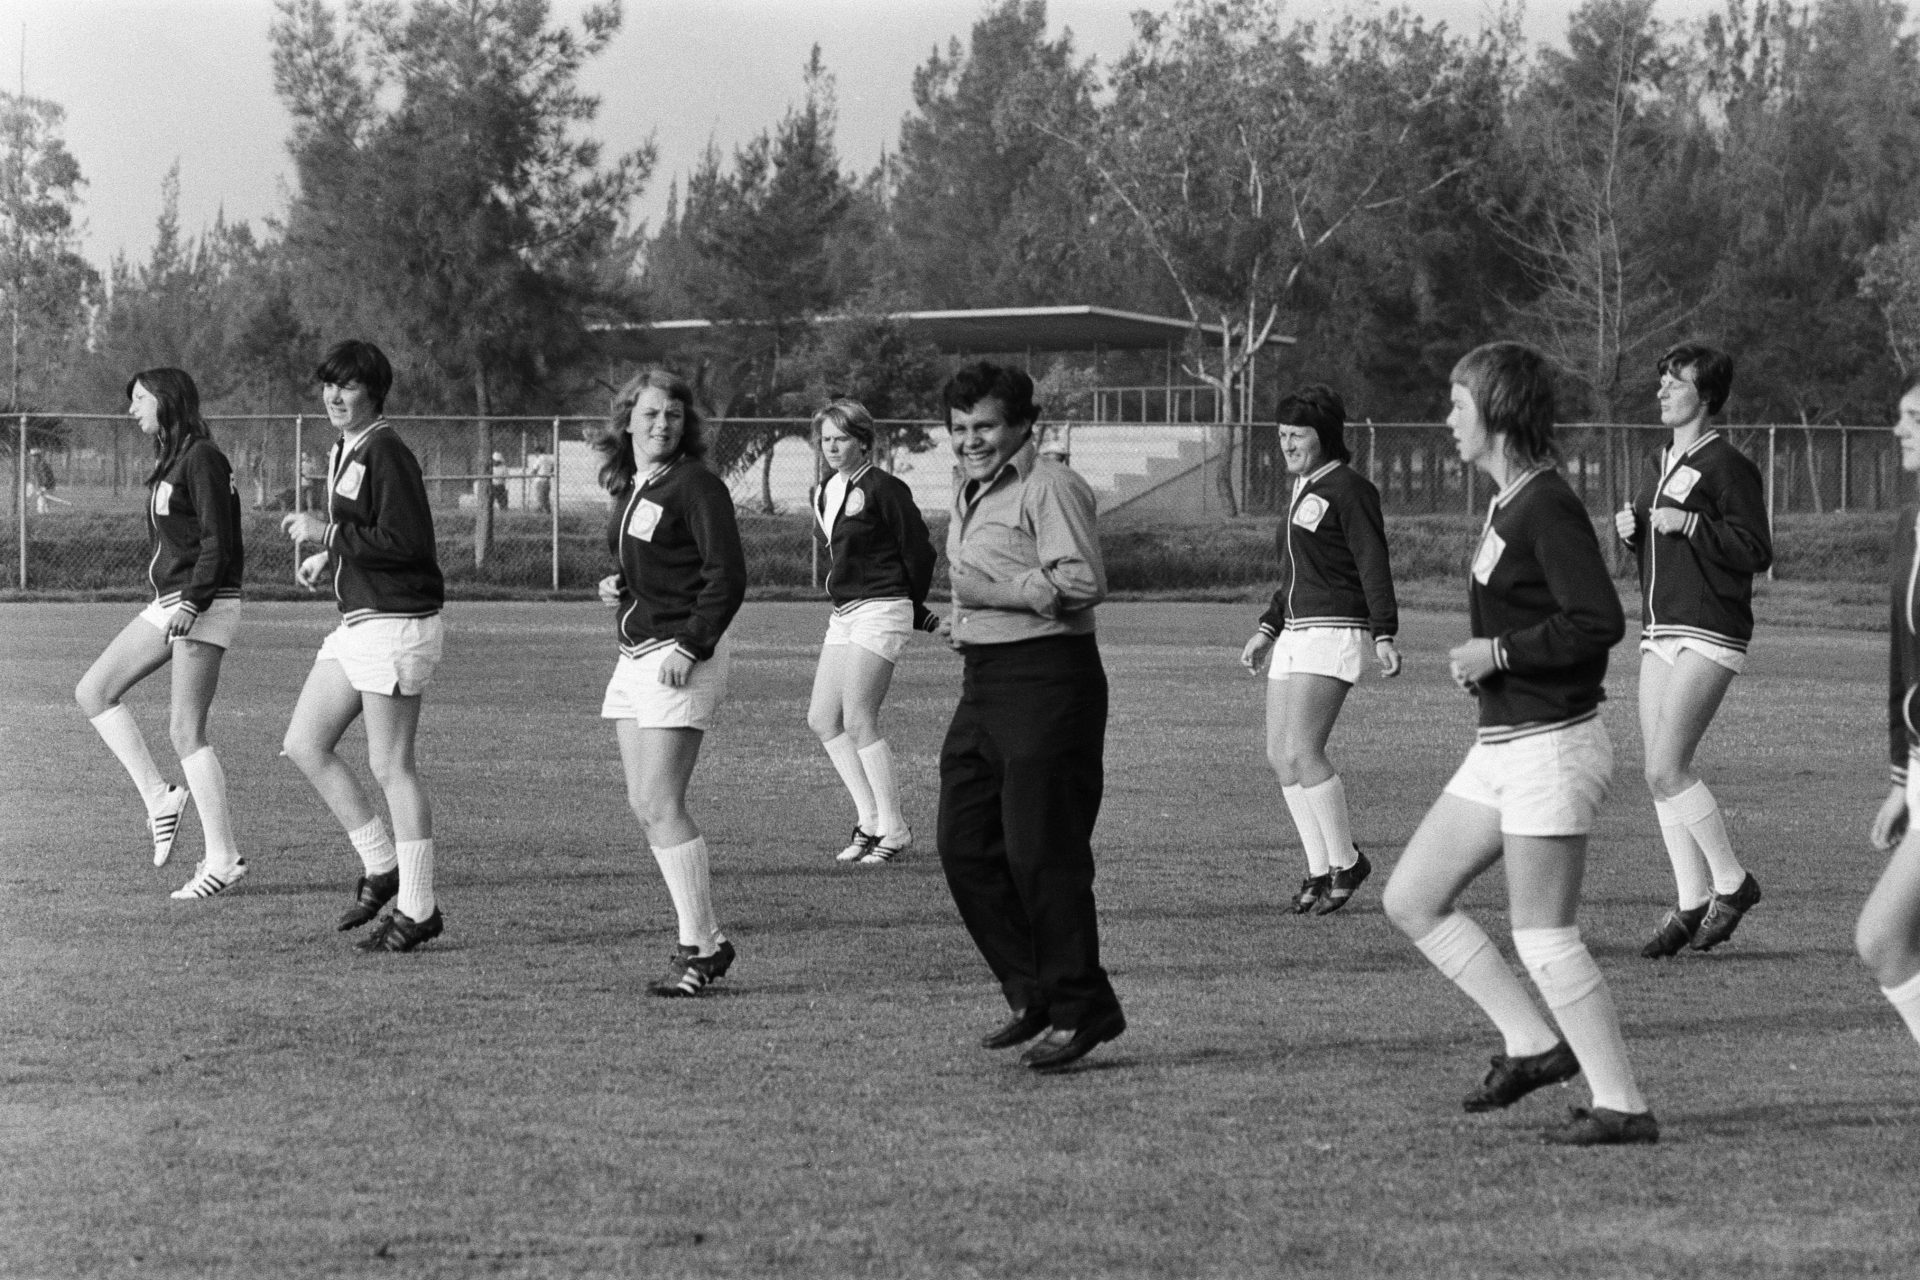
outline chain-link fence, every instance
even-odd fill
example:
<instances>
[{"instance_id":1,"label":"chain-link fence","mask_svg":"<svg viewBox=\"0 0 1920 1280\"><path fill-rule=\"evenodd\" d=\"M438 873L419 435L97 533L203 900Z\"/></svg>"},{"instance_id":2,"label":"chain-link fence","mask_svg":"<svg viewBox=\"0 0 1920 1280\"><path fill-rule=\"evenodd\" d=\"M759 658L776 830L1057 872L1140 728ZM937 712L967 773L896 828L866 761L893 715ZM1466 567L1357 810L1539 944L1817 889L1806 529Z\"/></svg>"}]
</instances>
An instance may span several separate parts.
<instances>
[{"instance_id":1,"label":"chain-link fence","mask_svg":"<svg viewBox=\"0 0 1920 1280\"><path fill-rule=\"evenodd\" d=\"M428 482L445 572L458 591L584 588L607 569L604 528L608 505L591 442L605 427L602 418L407 418L392 419L420 460ZM59 414L7 418L0 436L11 517L0 532L0 564L7 586L31 591L143 590L148 550L143 511L152 447L122 415ZM1094 488L1104 518L1133 523L1200 523L1283 512L1289 488L1276 427L1128 422L1043 427L1040 448L1067 460ZM823 472L804 418L709 422L714 457L735 460L728 481L765 554L751 567L758 581L802 585L818 581L819 566L805 516L808 491ZM278 522L287 511L324 506L325 457L335 435L323 415L217 418L214 436L232 461L246 516L247 580L265 587L291 584L295 560ZM1770 508L1777 514L1893 510L1906 492L1892 435L1886 428L1758 426L1728 432L1768 478ZM1356 424L1346 431L1355 466L1379 486L1388 515L1478 514L1491 493L1487 480L1459 462L1449 430L1438 424ZM1645 480L1666 432L1650 425L1576 425L1560 429L1564 472L1596 516L1615 509ZM907 482L936 523L952 503L953 467L942 424L931 422L882 422L881 463Z\"/></svg>"}]
</instances>

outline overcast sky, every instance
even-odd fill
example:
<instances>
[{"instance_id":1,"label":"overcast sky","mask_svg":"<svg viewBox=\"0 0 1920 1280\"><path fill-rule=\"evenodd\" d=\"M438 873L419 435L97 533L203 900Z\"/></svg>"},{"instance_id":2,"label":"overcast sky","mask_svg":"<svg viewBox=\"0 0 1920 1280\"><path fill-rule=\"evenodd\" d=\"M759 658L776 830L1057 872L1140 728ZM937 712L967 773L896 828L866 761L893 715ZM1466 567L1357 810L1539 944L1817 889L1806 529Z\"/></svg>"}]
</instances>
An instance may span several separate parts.
<instances>
[{"instance_id":1,"label":"overcast sky","mask_svg":"<svg viewBox=\"0 0 1920 1280\"><path fill-rule=\"evenodd\" d=\"M29 92L66 109L65 139L85 174L83 252L103 269L117 251L139 260L150 250L163 175L179 160L183 228L196 234L223 209L228 220L260 221L286 207L289 166L285 146L289 121L272 92L268 33L272 0L0 0L0 84ZM800 94L800 71L816 41L839 89L841 155L848 168L864 172L897 140L900 120L910 110L912 73L935 47L967 34L984 0L625 0L626 24L606 53L590 64L584 83L603 100L595 133L614 151L656 138L661 163L640 214L657 219L671 178L692 168L710 139L726 152L776 121ZM1070 28L1081 53L1112 64L1129 43L1132 9L1168 7L1165 0L1049 0L1053 29ZM1490 0L1423 0L1408 7L1460 30L1478 30L1491 10ZM1524 25L1530 40L1561 43L1573 0L1530 0ZM1295 0L1288 11L1302 17L1377 5ZM1665 0L1660 9L1672 15L1705 8L1706 0ZM555 15L577 16L579 0L556 0Z\"/></svg>"}]
</instances>

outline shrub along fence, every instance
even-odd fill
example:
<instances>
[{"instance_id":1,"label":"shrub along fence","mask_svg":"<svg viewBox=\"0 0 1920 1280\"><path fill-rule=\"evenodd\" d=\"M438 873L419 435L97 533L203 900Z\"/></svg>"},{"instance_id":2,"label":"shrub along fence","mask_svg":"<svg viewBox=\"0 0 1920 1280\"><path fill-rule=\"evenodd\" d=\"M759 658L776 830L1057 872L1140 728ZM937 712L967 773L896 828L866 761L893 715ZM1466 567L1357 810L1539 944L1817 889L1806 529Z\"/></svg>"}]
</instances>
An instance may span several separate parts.
<instances>
[{"instance_id":1,"label":"shrub along fence","mask_svg":"<svg viewBox=\"0 0 1920 1280\"><path fill-rule=\"evenodd\" d=\"M1273 517L1284 510L1289 486L1274 427L1081 423L1049 430L1043 442L1088 479L1099 499L1113 585L1120 590L1216 589L1262 583L1273 574ZM391 419L423 462L448 579L456 596L585 590L609 569L604 532L608 504L590 441L604 429L604 418ZM150 445L122 415L20 415L0 432L9 517L0 528L0 579L10 591L141 593L146 573L145 479L152 466ZM1886 428L1734 427L1730 435L1763 469L1781 543L1778 576L1876 577L1886 555L1885 519L1861 515L1897 508L1908 489ZM1460 462L1444 425L1357 423L1347 430L1355 466L1381 487L1402 578L1457 574L1492 489ZM709 425L718 455L740 460L729 480L741 508L753 585L804 590L818 585L825 567L807 513L806 494L821 470L802 419L720 421ZM326 492L325 455L335 436L323 416L216 418L215 437L232 460L245 514L249 582L257 592L292 590L295 551L277 527L284 512L321 505ZM1611 512L1648 475L1665 434L1660 428L1625 425L1563 427L1563 468L1605 535ZM882 461L912 487L937 530L951 501L952 467L938 423L889 423Z\"/></svg>"}]
</instances>

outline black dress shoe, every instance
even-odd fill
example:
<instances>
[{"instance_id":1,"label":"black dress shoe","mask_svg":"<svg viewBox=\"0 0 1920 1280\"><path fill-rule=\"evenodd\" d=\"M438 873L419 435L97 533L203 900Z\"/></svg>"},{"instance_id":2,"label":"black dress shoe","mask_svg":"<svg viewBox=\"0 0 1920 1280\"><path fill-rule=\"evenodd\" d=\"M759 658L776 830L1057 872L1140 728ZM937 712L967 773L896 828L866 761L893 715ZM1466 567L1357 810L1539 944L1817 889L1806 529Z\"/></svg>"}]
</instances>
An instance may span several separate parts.
<instances>
[{"instance_id":1,"label":"black dress shoe","mask_svg":"<svg viewBox=\"0 0 1920 1280\"><path fill-rule=\"evenodd\" d=\"M1090 1018L1077 1029L1055 1028L1037 1044L1022 1054L1021 1062L1034 1071L1047 1072L1059 1070L1085 1056L1098 1045L1116 1038L1126 1030L1126 1021L1120 1010L1115 1009L1107 1013Z\"/></svg>"},{"instance_id":2,"label":"black dress shoe","mask_svg":"<svg viewBox=\"0 0 1920 1280\"><path fill-rule=\"evenodd\" d=\"M980 1043L983 1048L997 1050L1013 1047L1031 1039L1047 1029L1050 1024L1049 1016L1045 1010L1036 1009L1016 1011L1009 1021L981 1038Z\"/></svg>"}]
</instances>

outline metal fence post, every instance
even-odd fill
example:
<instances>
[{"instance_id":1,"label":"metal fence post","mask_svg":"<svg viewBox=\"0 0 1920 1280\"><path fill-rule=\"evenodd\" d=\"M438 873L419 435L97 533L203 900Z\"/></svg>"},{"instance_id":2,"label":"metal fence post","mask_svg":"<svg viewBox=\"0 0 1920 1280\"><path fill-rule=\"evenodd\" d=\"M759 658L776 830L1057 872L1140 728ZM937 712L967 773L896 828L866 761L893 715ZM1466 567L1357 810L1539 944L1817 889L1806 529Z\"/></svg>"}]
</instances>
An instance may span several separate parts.
<instances>
[{"instance_id":1,"label":"metal fence post","mask_svg":"<svg viewBox=\"0 0 1920 1280\"><path fill-rule=\"evenodd\" d=\"M1844 426L1840 428L1839 491L1839 509L1842 513L1847 510L1849 502L1850 454L1847 430Z\"/></svg>"},{"instance_id":2,"label":"metal fence post","mask_svg":"<svg viewBox=\"0 0 1920 1280\"><path fill-rule=\"evenodd\" d=\"M559 514L560 504L560 455L558 447L560 442L561 420L557 415L551 423L548 457L552 459L553 475L549 478L547 501L550 518L551 572L550 589L557 592L560 586L561 562L560 536L561 530Z\"/></svg>"},{"instance_id":3,"label":"metal fence post","mask_svg":"<svg viewBox=\"0 0 1920 1280\"><path fill-rule=\"evenodd\" d=\"M1769 539L1773 538L1776 510L1777 428L1770 425L1767 429L1768 451L1768 462L1766 492ZM1765 573L1769 581L1774 580L1774 570L1771 563Z\"/></svg>"},{"instance_id":4,"label":"metal fence post","mask_svg":"<svg viewBox=\"0 0 1920 1280\"><path fill-rule=\"evenodd\" d=\"M28 455L28 417L23 412L18 419L17 476L18 583L21 590L26 590L28 583L27 459Z\"/></svg>"}]
</instances>

